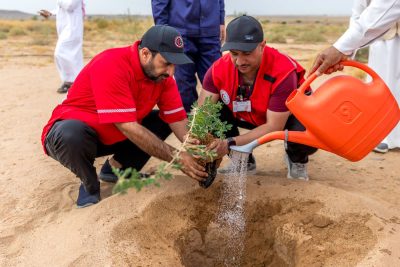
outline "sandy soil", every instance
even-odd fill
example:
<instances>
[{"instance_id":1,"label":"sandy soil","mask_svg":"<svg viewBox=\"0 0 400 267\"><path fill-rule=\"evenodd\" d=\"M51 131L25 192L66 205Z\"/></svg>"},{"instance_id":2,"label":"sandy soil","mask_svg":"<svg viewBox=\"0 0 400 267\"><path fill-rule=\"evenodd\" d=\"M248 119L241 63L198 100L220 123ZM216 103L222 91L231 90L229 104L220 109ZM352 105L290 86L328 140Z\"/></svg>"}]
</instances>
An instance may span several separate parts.
<instances>
[{"instance_id":1,"label":"sandy soil","mask_svg":"<svg viewBox=\"0 0 400 267\"><path fill-rule=\"evenodd\" d=\"M217 249L225 246L224 239L207 245L209 226L215 218L221 191L222 177L218 176L216 182L207 190L202 189L192 180L180 174L171 181L162 183L161 188L149 188L138 193L132 190L128 194L111 196L111 184L102 184L102 201L97 205L83 209L75 209L75 203L79 180L60 164L44 155L40 143L41 131L53 108L64 97L55 93L59 80L53 64L46 62L37 66L24 64L24 60L11 64L0 64L0 124L1 130L0 141L0 266L145 266L222 266L212 257ZM321 151L312 156L309 166L310 182L286 180L286 169L283 160L283 144L276 141L255 150L258 166L258 174L247 178L246 222L245 249L242 266L400 266L400 167L400 153L396 151L383 155L372 153L360 162L352 163L331 154ZM96 166L100 166L105 158L96 160ZM157 160L152 159L148 166L157 165ZM177 141L171 138L167 141L173 144Z\"/></svg>"}]
</instances>

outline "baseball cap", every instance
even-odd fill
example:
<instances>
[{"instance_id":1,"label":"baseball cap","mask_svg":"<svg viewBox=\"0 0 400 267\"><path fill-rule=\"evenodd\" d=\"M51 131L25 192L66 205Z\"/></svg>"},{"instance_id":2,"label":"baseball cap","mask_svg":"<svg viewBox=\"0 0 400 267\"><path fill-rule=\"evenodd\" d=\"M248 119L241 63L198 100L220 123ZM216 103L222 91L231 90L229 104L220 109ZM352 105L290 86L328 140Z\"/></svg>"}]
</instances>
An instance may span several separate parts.
<instances>
[{"instance_id":1,"label":"baseball cap","mask_svg":"<svg viewBox=\"0 0 400 267\"><path fill-rule=\"evenodd\" d=\"M157 25L153 26L143 35L140 46L142 48L146 47L151 50L158 52L169 62L173 64L184 64L193 63L191 59L184 54L184 46L182 37L176 29L172 27L164 25Z\"/></svg>"},{"instance_id":2,"label":"baseball cap","mask_svg":"<svg viewBox=\"0 0 400 267\"><path fill-rule=\"evenodd\" d=\"M262 26L261 26L260 22L253 17L245 15L233 19L227 26L226 31L226 41L220 51L235 50L249 52L255 49L259 43L261 43L264 39Z\"/></svg>"}]
</instances>

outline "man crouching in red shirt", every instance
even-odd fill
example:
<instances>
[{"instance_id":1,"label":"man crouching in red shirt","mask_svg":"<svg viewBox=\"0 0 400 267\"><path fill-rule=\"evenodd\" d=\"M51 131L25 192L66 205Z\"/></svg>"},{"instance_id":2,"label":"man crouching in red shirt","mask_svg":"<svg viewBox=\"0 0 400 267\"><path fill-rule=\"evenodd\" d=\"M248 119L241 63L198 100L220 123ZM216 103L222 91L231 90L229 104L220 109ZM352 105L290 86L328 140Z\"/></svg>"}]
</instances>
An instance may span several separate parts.
<instances>
[{"instance_id":1,"label":"man crouching in red shirt","mask_svg":"<svg viewBox=\"0 0 400 267\"><path fill-rule=\"evenodd\" d=\"M227 26L226 41L222 49L229 52L213 64L207 72L203 81L203 89L200 94L199 103L203 103L206 97L210 97L213 102L221 101L225 104L221 113L221 119L233 125L232 129L226 133L227 139L214 144L220 157L229 153L230 145L244 145L270 132L284 130L305 131L304 127L290 112L286 106L285 102L290 93L297 88L303 82L304 70L295 60L266 45L263 36L263 30L261 24L254 18L250 16L241 16L231 21ZM313 154L317 149L309 146L288 142L285 157L288 168L287 178L308 180L306 165L309 155ZM250 154L247 166L247 171L253 174L256 170L255 158ZM235 169L230 166L219 170L220 173L228 173ZM249 129L247 133L239 135L238 127Z\"/></svg>"},{"instance_id":2,"label":"man crouching in red shirt","mask_svg":"<svg viewBox=\"0 0 400 267\"><path fill-rule=\"evenodd\" d=\"M68 93L66 100L55 108L49 121L43 130L42 141L45 152L73 172L81 181L77 203L77 207L85 207L100 202L100 184L93 164L96 157L113 154L112 158L106 161L99 174L99 178L108 182L117 182L117 177L112 173L111 166L125 169L130 167L140 170L152 155L167 162L172 160L175 149L163 141L173 132L182 143L186 131L187 119L173 75L176 64L193 63L183 52L183 43L181 35L173 28L168 26L153 26L143 35L142 40L136 42L131 46L106 50L93 58L80 73ZM204 167L200 165L187 152L181 152L180 157L183 173L201 182L207 176ZM156 104L160 110L152 110Z\"/></svg>"}]
</instances>

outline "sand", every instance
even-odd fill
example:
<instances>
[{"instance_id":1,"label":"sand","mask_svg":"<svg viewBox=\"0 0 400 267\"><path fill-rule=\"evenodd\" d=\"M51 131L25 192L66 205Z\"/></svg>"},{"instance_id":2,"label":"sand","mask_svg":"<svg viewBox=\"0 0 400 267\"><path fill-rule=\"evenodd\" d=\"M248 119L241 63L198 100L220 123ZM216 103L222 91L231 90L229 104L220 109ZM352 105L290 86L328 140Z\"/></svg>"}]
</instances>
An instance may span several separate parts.
<instances>
[{"instance_id":1,"label":"sand","mask_svg":"<svg viewBox=\"0 0 400 267\"><path fill-rule=\"evenodd\" d=\"M218 250L227 247L223 240L212 240L214 228L212 224L217 213L223 177L219 175L209 189L200 188L195 181L179 173L172 181L162 182L161 188L151 187L138 193L132 190L125 195L111 195L112 185L103 183L101 187L102 200L99 204L83 209L74 207L80 180L57 162L43 154L40 141L41 131L55 105L65 97L55 93L59 80L53 64L49 62L36 66L32 64L26 65L22 60L14 64L0 64L0 152L0 266L223 266L218 259ZM309 166L310 182L286 180L286 169L283 159L283 144L279 140L255 149L258 168L258 174L247 177L245 212L246 219L245 246L241 266L400 266L400 167L400 152L394 151L383 155L371 153L361 162L353 163L321 150L311 157ZM155 166L159 162L153 158L145 168ZM101 166L105 158L96 160L96 167ZM169 137L168 142L174 145L178 141Z\"/></svg>"}]
</instances>

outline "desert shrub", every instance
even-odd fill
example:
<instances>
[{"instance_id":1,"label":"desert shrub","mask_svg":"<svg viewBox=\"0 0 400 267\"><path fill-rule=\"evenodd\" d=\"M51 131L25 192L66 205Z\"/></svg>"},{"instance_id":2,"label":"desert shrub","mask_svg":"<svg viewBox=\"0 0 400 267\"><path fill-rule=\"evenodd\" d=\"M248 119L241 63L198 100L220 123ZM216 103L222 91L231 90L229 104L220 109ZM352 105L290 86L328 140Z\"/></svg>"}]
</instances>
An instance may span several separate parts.
<instances>
[{"instance_id":1,"label":"desert shrub","mask_svg":"<svg viewBox=\"0 0 400 267\"><path fill-rule=\"evenodd\" d=\"M369 51L369 47L364 47L366 48L359 49L356 54L355 59L356 60L363 63L367 63L368 61Z\"/></svg>"},{"instance_id":2,"label":"desert shrub","mask_svg":"<svg viewBox=\"0 0 400 267\"><path fill-rule=\"evenodd\" d=\"M0 24L0 32L7 33L10 31L11 27L8 25L1 23Z\"/></svg>"},{"instance_id":3,"label":"desert shrub","mask_svg":"<svg viewBox=\"0 0 400 267\"><path fill-rule=\"evenodd\" d=\"M18 27L15 27L11 28L11 29L9 33L12 36L22 36L27 34L24 29Z\"/></svg>"},{"instance_id":4,"label":"desert shrub","mask_svg":"<svg viewBox=\"0 0 400 267\"><path fill-rule=\"evenodd\" d=\"M0 31L0 40L8 39L7 38L7 34L3 32Z\"/></svg>"},{"instance_id":5,"label":"desert shrub","mask_svg":"<svg viewBox=\"0 0 400 267\"><path fill-rule=\"evenodd\" d=\"M96 25L98 26L96 27L100 29L104 29L108 28L109 24L109 22L105 19L101 18L97 18L94 20Z\"/></svg>"},{"instance_id":6,"label":"desert shrub","mask_svg":"<svg viewBox=\"0 0 400 267\"><path fill-rule=\"evenodd\" d=\"M307 30L309 31L304 31L294 40L298 43L314 43L325 42L327 41L323 34L319 31L311 30Z\"/></svg>"},{"instance_id":7,"label":"desert shrub","mask_svg":"<svg viewBox=\"0 0 400 267\"><path fill-rule=\"evenodd\" d=\"M44 38L41 36L34 35L30 43L31 45L42 46L46 46L50 44L50 40L48 38Z\"/></svg>"},{"instance_id":8,"label":"desert shrub","mask_svg":"<svg viewBox=\"0 0 400 267\"><path fill-rule=\"evenodd\" d=\"M54 25L51 25L46 23L38 22L34 22L36 23L32 23L26 27L28 31L44 35L52 34L56 34L55 33L56 30Z\"/></svg>"},{"instance_id":9,"label":"desert shrub","mask_svg":"<svg viewBox=\"0 0 400 267\"><path fill-rule=\"evenodd\" d=\"M269 43L287 43L286 38L281 34L271 33L273 34L267 34L266 37L266 41Z\"/></svg>"}]
</instances>

